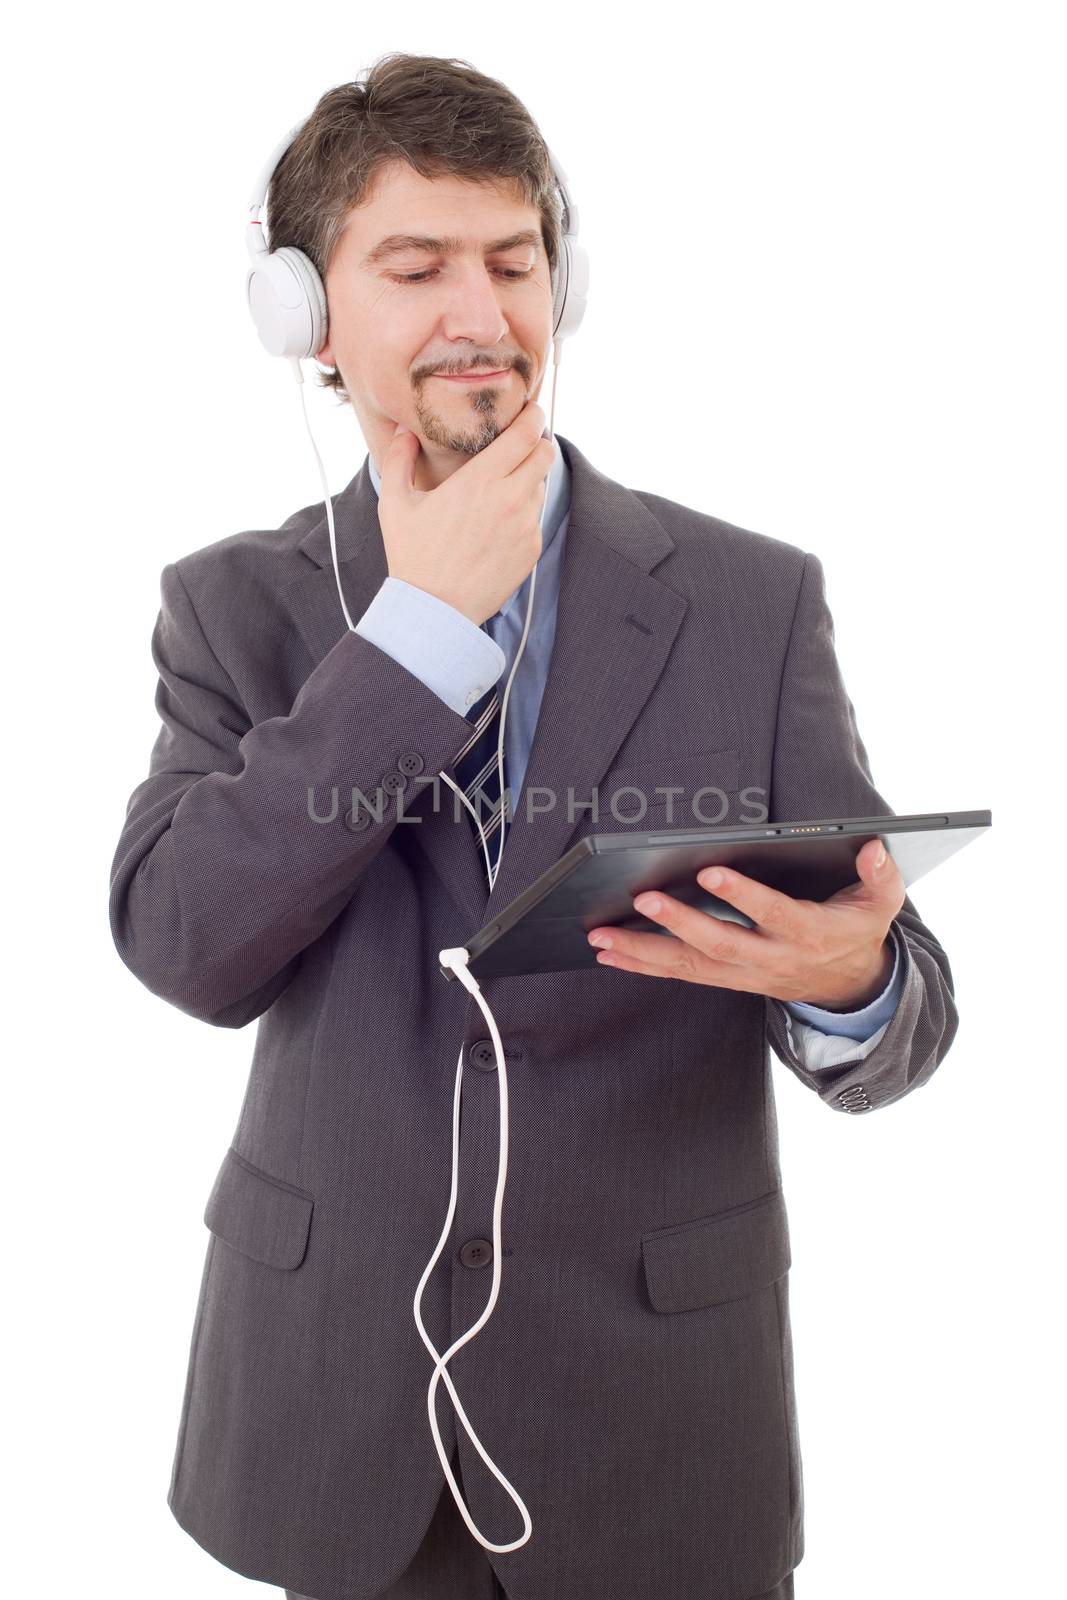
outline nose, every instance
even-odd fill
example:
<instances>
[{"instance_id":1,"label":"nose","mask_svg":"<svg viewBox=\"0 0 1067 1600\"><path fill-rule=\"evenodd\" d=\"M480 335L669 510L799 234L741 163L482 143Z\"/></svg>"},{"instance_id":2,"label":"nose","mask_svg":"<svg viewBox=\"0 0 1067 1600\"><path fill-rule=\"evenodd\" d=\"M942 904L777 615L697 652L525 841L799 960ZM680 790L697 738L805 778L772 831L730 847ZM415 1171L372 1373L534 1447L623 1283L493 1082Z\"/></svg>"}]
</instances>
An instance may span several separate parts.
<instances>
[{"instance_id":1,"label":"nose","mask_svg":"<svg viewBox=\"0 0 1067 1600\"><path fill-rule=\"evenodd\" d=\"M485 350L497 344L508 332L508 323L501 311L498 298L500 287L482 263L457 270L454 275L442 319L442 331L445 339L467 341Z\"/></svg>"}]
</instances>

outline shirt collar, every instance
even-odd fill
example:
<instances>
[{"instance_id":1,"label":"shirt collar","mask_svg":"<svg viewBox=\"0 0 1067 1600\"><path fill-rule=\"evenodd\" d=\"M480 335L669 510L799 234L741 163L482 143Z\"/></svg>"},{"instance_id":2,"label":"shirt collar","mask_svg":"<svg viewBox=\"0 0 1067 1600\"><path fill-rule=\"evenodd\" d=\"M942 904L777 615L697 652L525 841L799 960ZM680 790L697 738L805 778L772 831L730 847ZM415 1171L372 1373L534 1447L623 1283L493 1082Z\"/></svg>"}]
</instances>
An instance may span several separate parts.
<instances>
[{"instance_id":1,"label":"shirt collar","mask_svg":"<svg viewBox=\"0 0 1067 1600\"><path fill-rule=\"evenodd\" d=\"M544 506L542 522L542 557L552 543L559 528L569 508L570 500L570 472L557 439L553 437L555 457L550 471ZM368 455L369 474L376 496L380 494L381 477L372 456ZM501 609L501 613L507 612L521 590L522 585Z\"/></svg>"}]
</instances>

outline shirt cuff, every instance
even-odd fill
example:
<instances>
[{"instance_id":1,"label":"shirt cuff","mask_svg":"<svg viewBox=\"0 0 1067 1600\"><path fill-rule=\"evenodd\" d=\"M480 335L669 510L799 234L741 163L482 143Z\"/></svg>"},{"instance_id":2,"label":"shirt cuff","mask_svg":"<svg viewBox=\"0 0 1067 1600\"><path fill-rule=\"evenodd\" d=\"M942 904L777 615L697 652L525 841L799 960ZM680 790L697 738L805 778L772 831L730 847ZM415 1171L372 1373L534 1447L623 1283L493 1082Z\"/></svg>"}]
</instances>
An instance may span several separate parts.
<instances>
[{"instance_id":1,"label":"shirt cuff","mask_svg":"<svg viewBox=\"0 0 1067 1600\"><path fill-rule=\"evenodd\" d=\"M797 1021L808 1024L824 1034L843 1036L860 1043L867 1041L872 1034L884 1026L893 1017L903 986L903 972L898 948L894 943L894 965L889 981L881 994L863 1008L848 1012L833 1012L812 1004L797 1002L783 1002L787 1010Z\"/></svg>"},{"instance_id":2,"label":"shirt cuff","mask_svg":"<svg viewBox=\"0 0 1067 1600\"><path fill-rule=\"evenodd\" d=\"M796 1020L786 1010L785 1023L789 1043L804 1066L810 1070L819 1071L854 1064L870 1055L880 1042L891 1023L885 1022L867 1039L860 1043L844 1035L836 1036L820 1032L817 1028Z\"/></svg>"},{"instance_id":3,"label":"shirt cuff","mask_svg":"<svg viewBox=\"0 0 1067 1600\"><path fill-rule=\"evenodd\" d=\"M355 631L398 661L461 716L497 682L507 664L504 652L485 630L451 605L427 591L398 578L387 576L356 625Z\"/></svg>"}]
</instances>

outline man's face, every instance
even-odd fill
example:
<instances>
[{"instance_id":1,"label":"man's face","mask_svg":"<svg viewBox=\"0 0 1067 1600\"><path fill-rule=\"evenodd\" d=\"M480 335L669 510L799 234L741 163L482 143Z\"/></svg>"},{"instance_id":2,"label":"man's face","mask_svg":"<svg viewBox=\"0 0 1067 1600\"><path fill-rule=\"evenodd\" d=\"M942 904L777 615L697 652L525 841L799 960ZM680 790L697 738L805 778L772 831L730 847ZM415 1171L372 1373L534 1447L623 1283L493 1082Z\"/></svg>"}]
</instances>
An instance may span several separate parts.
<instances>
[{"instance_id":1,"label":"man's face","mask_svg":"<svg viewBox=\"0 0 1067 1600\"><path fill-rule=\"evenodd\" d=\"M473 182L450 175L428 180L402 161L380 168L366 203L353 208L326 275L330 335L317 359L338 369L378 466L399 420L419 435L428 469L423 486L431 486L490 443L539 392L550 356L552 324L551 280L538 214L509 182ZM450 376L473 368L474 379Z\"/></svg>"}]
</instances>

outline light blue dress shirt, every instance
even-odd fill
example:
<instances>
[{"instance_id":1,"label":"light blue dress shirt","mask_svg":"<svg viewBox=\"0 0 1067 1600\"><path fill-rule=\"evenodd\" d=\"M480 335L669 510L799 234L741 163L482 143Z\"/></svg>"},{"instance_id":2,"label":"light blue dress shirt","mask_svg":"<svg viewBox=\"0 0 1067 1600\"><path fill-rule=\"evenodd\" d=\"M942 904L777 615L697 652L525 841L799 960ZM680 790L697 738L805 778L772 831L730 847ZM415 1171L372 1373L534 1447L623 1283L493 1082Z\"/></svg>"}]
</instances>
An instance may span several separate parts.
<instances>
[{"instance_id":1,"label":"light blue dress shirt","mask_svg":"<svg viewBox=\"0 0 1067 1600\"><path fill-rule=\"evenodd\" d=\"M447 602L408 582L388 575L357 624L356 631L403 665L461 716L501 678L505 681L517 654L524 624L531 581L535 579L535 599L526 645L509 693L505 731L505 763L513 810L516 815L553 647L562 558L570 512L570 472L557 440L544 506L541 555L537 567L482 628ZM893 972L884 992L862 1010L835 1013L807 1003L785 1002L786 1009L800 1026L800 1041L809 1065L838 1065L854 1055L819 1048L818 1034L872 1044L892 1019L904 981L896 951ZM372 457L368 466L375 493L380 494L381 476Z\"/></svg>"}]
</instances>

